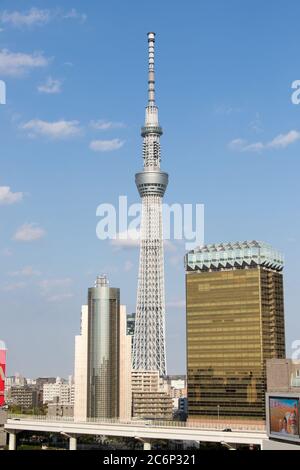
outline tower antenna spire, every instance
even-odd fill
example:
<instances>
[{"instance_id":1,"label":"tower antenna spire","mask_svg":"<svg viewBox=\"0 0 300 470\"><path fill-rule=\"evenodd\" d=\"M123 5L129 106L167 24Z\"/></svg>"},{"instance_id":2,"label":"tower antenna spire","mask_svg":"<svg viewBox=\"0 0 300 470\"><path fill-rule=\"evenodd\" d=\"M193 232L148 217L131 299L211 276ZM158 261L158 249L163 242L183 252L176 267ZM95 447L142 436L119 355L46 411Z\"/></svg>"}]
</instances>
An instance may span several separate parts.
<instances>
[{"instance_id":1,"label":"tower antenna spire","mask_svg":"<svg viewBox=\"0 0 300 470\"><path fill-rule=\"evenodd\" d=\"M148 106L152 106L155 105L155 80L154 59L154 53L155 37L155 33L153 32L149 32L147 36L148 36Z\"/></svg>"},{"instance_id":2,"label":"tower antenna spire","mask_svg":"<svg viewBox=\"0 0 300 470\"><path fill-rule=\"evenodd\" d=\"M148 103L145 114L145 124L142 128L144 169L135 175L135 179L138 190L142 200L142 210L140 248L140 258L138 282L135 327L133 346L133 369L142 370L157 370L163 376L167 374L166 359L165 326L164 263L162 213L162 200L168 184L168 174L160 170L160 138L162 131L158 119L158 109L155 102L154 53L155 33L151 32L148 36L149 69L148 74Z\"/></svg>"}]
</instances>

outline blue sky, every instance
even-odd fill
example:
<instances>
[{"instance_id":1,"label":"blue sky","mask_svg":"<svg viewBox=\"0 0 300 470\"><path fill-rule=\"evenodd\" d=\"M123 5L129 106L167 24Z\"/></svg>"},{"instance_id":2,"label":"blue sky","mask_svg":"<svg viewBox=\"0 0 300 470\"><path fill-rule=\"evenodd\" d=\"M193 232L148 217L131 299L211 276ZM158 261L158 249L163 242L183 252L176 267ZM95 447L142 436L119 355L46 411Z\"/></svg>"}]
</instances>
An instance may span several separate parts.
<instances>
[{"instance_id":1,"label":"blue sky","mask_svg":"<svg viewBox=\"0 0 300 470\"><path fill-rule=\"evenodd\" d=\"M285 293L287 348L290 355L292 342L300 338L299 319L299 197L300 107L291 102L292 82L300 78L299 41L299 2L267 2L244 0L137 1L26 1L2 0L0 8L0 78L7 83L7 105L0 105L0 338L6 341L8 349L8 373L20 372L27 376L50 375L67 375L73 371L74 337L79 332L81 304L85 303L88 288L98 273L107 272L111 285L121 287L121 296L130 313L135 307L138 249L112 246L109 241L101 242L96 237L96 207L103 202L117 204L119 195L127 195L130 203L139 202L133 174L142 168L140 127L143 123L146 101L147 31L156 31L157 98L164 135L162 139L162 168L169 172L170 180L165 199L168 203L205 203L205 242L214 242L258 239L271 243L285 254ZM168 368L170 373L185 372L184 245L176 244L176 250L166 250L166 283ZM90 148L92 141L100 141L97 152Z\"/></svg>"}]
</instances>

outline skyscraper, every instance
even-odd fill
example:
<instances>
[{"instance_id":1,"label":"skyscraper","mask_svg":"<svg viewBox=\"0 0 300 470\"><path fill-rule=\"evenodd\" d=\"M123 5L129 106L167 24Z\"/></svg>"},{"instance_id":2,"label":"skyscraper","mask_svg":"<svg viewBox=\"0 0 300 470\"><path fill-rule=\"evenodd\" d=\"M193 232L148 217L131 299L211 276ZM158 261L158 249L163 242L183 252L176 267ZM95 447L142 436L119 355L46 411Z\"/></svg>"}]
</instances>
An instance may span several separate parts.
<instances>
[{"instance_id":1,"label":"skyscraper","mask_svg":"<svg viewBox=\"0 0 300 470\"><path fill-rule=\"evenodd\" d=\"M103 417L110 418L119 416L119 357L120 290L117 288L110 288L106 277L102 276L96 279L95 287L89 288L88 293L88 385L87 403L88 417Z\"/></svg>"},{"instance_id":2,"label":"skyscraper","mask_svg":"<svg viewBox=\"0 0 300 470\"><path fill-rule=\"evenodd\" d=\"M144 168L142 172L136 174L135 178L137 187L142 200L142 210L139 269L135 328L133 352L133 369L158 370L161 375L166 375L165 319L164 267L162 216L162 201L168 182L168 174L161 171L160 166L161 159L160 150L160 138L162 131L158 119L158 109L155 102L154 48L155 38L155 33L148 33L148 53L149 57L148 80L148 103L145 116L145 124L142 128Z\"/></svg>"},{"instance_id":3,"label":"skyscraper","mask_svg":"<svg viewBox=\"0 0 300 470\"><path fill-rule=\"evenodd\" d=\"M264 423L265 415L266 368L267 359L285 357L284 307L283 298L283 258L281 254L265 243L254 241L223 244L207 245L188 252L185 259L186 271L187 338L187 364L188 412L190 420L219 419L227 422L252 421Z\"/></svg>"},{"instance_id":4,"label":"skyscraper","mask_svg":"<svg viewBox=\"0 0 300 470\"><path fill-rule=\"evenodd\" d=\"M126 307L120 304L120 290L116 288L110 288L105 276L98 277L94 287L88 289L88 305L83 305L81 312L81 334L75 338L75 389L74 418L78 421L84 421L88 418L112 418L131 419L131 337L126 335Z\"/></svg>"}]
</instances>

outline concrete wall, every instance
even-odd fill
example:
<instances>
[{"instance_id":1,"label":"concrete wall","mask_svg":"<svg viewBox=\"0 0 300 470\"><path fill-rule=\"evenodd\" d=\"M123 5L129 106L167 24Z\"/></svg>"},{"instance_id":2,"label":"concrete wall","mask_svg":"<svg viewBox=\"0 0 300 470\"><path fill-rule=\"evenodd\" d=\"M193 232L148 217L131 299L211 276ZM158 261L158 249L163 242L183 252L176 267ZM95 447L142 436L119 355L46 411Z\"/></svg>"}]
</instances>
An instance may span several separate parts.
<instances>
[{"instance_id":1,"label":"concrete wall","mask_svg":"<svg viewBox=\"0 0 300 470\"><path fill-rule=\"evenodd\" d=\"M291 383L295 383L296 374L297 370L300 370L300 360L294 361L290 359L269 359L266 364L267 376L267 392L299 392L300 387L293 387Z\"/></svg>"},{"instance_id":2,"label":"concrete wall","mask_svg":"<svg viewBox=\"0 0 300 470\"><path fill-rule=\"evenodd\" d=\"M289 443L282 442L270 439L271 440L265 440L263 441L262 450L300 450L300 445L297 445Z\"/></svg>"},{"instance_id":3,"label":"concrete wall","mask_svg":"<svg viewBox=\"0 0 300 470\"><path fill-rule=\"evenodd\" d=\"M0 448L5 446L6 444L7 434L8 433L4 432L4 424L6 423L7 417L7 412L2 410L0 410Z\"/></svg>"},{"instance_id":4,"label":"concrete wall","mask_svg":"<svg viewBox=\"0 0 300 470\"><path fill-rule=\"evenodd\" d=\"M132 402L131 379L131 345L132 337L126 334L127 328L127 323L126 306L122 305L120 307L120 361L119 402L120 406L119 411L119 415L120 419L125 420L130 420L132 412Z\"/></svg>"}]
</instances>

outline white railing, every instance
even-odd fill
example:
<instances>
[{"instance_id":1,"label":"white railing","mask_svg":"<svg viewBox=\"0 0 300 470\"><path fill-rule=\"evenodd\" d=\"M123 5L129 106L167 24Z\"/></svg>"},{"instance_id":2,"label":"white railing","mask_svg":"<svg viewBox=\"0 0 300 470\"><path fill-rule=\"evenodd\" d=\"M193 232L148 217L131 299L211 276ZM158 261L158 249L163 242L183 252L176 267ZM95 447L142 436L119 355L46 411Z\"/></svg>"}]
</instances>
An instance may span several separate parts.
<instances>
[{"instance_id":1,"label":"white railing","mask_svg":"<svg viewBox=\"0 0 300 470\"><path fill-rule=\"evenodd\" d=\"M265 432L267 428L262 424L236 424L224 422L217 423L213 422L207 422L199 423L191 421L187 422L179 421L155 420L121 420L117 418L86 418L88 419L83 421L77 420L75 421L73 417L64 417L56 416L50 417L46 415L10 414L8 414L8 419L17 420L28 420L54 422L63 422L80 424L84 425L89 424L118 425L137 426L162 427L173 427L191 429L222 431L230 429L230 430L239 432L243 431L248 432Z\"/></svg>"}]
</instances>

